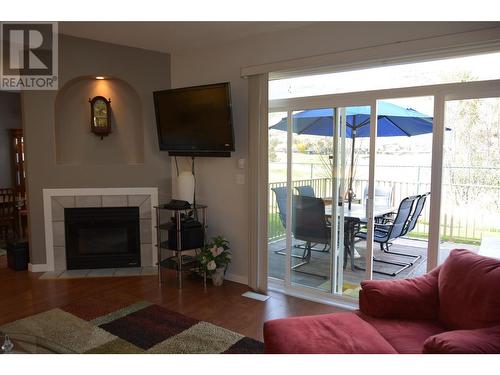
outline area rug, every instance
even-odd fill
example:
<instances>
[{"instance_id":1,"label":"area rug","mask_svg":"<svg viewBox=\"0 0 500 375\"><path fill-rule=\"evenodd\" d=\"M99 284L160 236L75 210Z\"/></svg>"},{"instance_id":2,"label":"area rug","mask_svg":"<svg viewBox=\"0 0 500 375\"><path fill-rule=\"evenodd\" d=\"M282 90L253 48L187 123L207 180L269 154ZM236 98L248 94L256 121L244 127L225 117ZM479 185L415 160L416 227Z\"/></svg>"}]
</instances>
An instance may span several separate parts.
<instances>
[{"instance_id":1,"label":"area rug","mask_svg":"<svg viewBox=\"0 0 500 375\"><path fill-rule=\"evenodd\" d=\"M106 304L95 300L94 304L78 303L61 308L56 308L0 326L0 331L24 333L45 338L77 353L98 354L208 354L258 354L263 352L263 343L229 330L204 321L200 321L145 301L140 301L113 311L106 311Z\"/></svg>"}]
</instances>

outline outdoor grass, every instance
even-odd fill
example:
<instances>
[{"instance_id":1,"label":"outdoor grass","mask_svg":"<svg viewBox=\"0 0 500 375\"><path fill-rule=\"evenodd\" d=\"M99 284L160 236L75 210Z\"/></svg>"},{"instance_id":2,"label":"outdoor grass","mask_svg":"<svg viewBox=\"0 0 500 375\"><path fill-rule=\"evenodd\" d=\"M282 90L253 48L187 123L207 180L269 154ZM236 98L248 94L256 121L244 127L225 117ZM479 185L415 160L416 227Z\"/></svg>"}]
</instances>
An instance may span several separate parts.
<instances>
[{"instance_id":1,"label":"outdoor grass","mask_svg":"<svg viewBox=\"0 0 500 375\"><path fill-rule=\"evenodd\" d=\"M282 236L285 234L285 230L280 220L279 215L278 213L271 213L273 212L269 213L268 226L268 238L274 238Z\"/></svg>"},{"instance_id":2,"label":"outdoor grass","mask_svg":"<svg viewBox=\"0 0 500 375\"><path fill-rule=\"evenodd\" d=\"M474 236L467 233L464 227L454 226L452 228L448 225L445 227L441 224L441 233L440 240L446 242L452 242L461 244L480 245L482 237L495 237L500 238L500 231L494 228L480 228L476 227ZM417 229L407 236L413 238L422 238L427 239L429 230L427 222L418 222ZM453 232L453 235L448 234Z\"/></svg>"}]
</instances>

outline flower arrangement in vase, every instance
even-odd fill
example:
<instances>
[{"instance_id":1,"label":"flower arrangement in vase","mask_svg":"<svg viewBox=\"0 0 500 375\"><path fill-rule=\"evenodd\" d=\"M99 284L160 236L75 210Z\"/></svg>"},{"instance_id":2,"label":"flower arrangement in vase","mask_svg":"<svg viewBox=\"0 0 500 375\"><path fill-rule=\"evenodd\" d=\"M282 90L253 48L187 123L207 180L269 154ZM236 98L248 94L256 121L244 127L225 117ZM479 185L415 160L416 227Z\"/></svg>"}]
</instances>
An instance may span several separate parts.
<instances>
[{"instance_id":1,"label":"flower arrangement in vase","mask_svg":"<svg viewBox=\"0 0 500 375\"><path fill-rule=\"evenodd\" d=\"M216 287L222 285L224 278L224 274L228 264L231 262L231 256L229 243L223 236L217 236L212 238L210 242L203 247L197 258L201 265L202 270L204 271L205 275L210 275L213 283Z\"/></svg>"}]
</instances>

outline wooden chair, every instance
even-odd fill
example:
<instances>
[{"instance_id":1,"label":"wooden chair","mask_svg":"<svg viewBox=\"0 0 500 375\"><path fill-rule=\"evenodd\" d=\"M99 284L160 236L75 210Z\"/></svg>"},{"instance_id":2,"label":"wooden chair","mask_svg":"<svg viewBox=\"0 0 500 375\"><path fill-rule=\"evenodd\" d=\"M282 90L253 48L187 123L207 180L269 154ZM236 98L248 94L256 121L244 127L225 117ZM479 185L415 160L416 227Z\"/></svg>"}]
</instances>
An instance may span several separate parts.
<instances>
[{"instance_id":1,"label":"wooden chair","mask_svg":"<svg viewBox=\"0 0 500 375\"><path fill-rule=\"evenodd\" d=\"M4 194L0 194L0 237L4 240L8 240L16 237L16 222L17 208L14 194L12 189L12 193ZM8 189L2 189L4 191Z\"/></svg>"},{"instance_id":2,"label":"wooden chair","mask_svg":"<svg viewBox=\"0 0 500 375\"><path fill-rule=\"evenodd\" d=\"M0 188L0 195L10 195L14 196L15 194L15 190L12 188Z\"/></svg>"}]
</instances>

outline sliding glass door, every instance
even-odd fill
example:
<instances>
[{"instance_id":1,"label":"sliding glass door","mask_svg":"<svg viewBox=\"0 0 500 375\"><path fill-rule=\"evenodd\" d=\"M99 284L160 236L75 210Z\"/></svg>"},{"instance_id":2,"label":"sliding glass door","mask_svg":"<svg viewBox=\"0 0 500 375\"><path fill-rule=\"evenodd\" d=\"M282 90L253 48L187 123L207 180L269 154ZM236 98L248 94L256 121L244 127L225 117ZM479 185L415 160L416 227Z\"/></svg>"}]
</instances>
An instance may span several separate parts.
<instances>
[{"instance_id":1,"label":"sliding glass door","mask_svg":"<svg viewBox=\"0 0 500 375\"><path fill-rule=\"evenodd\" d=\"M301 296L346 302L358 299L361 281L368 279L392 280L422 275L441 263L453 248L465 248L491 256L500 243L499 211L500 191L500 98L492 97L500 88L500 80L369 92L276 100L270 104L268 166L268 272L270 283Z\"/></svg>"},{"instance_id":2,"label":"sliding glass door","mask_svg":"<svg viewBox=\"0 0 500 375\"><path fill-rule=\"evenodd\" d=\"M440 230L440 240L438 263L442 263L448 256L451 250L457 248L468 249L481 254L500 258L500 98L469 98L460 100L450 100L445 102L444 115L446 130L444 135Z\"/></svg>"},{"instance_id":3,"label":"sliding glass door","mask_svg":"<svg viewBox=\"0 0 500 375\"><path fill-rule=\"evenodd\" d=\"M268 237L267 241L268 245L268 275L271 279L278 280L285 280L285 257L282 253L286 251L287 192L288 194L287 177L288 150L287 111L283 112L273 112L269 113L268 126L268 206ZM285 120L285 130L273 128L279 123L282 124Z\"/></svg>"},{"instance_id":4,"label":"sliding glass door","mask_svg":"<svg viewBox=\"0 0 500 375\"><path fill-rule=\"evenodd\" d=\"M405 97L377 100L377 135L375 157L374 199L376 240L373 253L373 278L380 280L415 277L426 273L427 269L430 197L431 189L431 171L434 119L434 96L423 96L419 97ZM391 207L390 213L384 213L385 207ZM361 162L366 166L370 163L368 159Z\"/></svg>"},{"instance_id":5,"label":"sliding glass door","mask_svg":"<svg viewBox=\"0 0 500 375\"><path fill-rule=\"evenodd\" d=\"M343 237L339 238L339 221L338 217L341 213L338 208L339 187L342 182L343 170L338 173L340 156L344 149L341 141L339 122L334 108L313 108L269 113L269 191L268 260L270 277L281 280L287 285L330 293L337 288L333 275L339 255L344 255L339 250L343 245Z\"/></svg>"},{"instance_id":6,"label":"sliding glass door","mask_svg":"<svg viewBox=\"0 0 500 375\"><path fill-rule=\"evenodd\" d=\"M372 242L368 243L367 238L369 224L368 220L369 204L368 196L369 176L368 162L370 158L370 124L372 108L368 105L364 106L346 106L339 109L341 129L345 129L345 143L344 152L339 154L342 159L340 163L343 167L343 183L340 190L339 208L342 212L341 233L343 234L344 246L342 262L337 271L338 279L338 293L351 298L358 299L361 281L369 277L371 261Z\"/></svg>"},{"instance_id":7,"label":"sliding glass door","mask_svg":"<svg viewBox=\"0 0 500 375\"><path fill-rule=\"evenodd\" d=\"M306 292L341 295L357 299L360 282L366 278L366 259L371 259L366 244L362 250L358 249L356 235L362 227L367 231L367 205L353 191L359 185L355 180L356 163L360 153L362 142L356 140L351 127L364 116L369 122L371 107L359 107L290 109L278 112L271 112L269 116L269 144L268 157L269 163L268 266L268 274L272 279L281 281L285 286L299 289ZM357 110L363 110L363 116L351 116Z\"/></svg>"},{"instance_id":8,"label":"sliding glass door","mask_svg":"<svg viewBox=\"0 0 500 375\"><path fill-rule=\"evenodd\" d=\"M368 279L392 279L416 276L425 273L427 268L427 241L433 129L433 96L377 100L365 105L298 109L293 105L280 112L271 112L269 119L269 223L268 254L269 276L282 281L286 287L300 288L307 293L311 291L357 299L362 281Z\"/></svg>"},{"instance_id":9,"label":"sliding glass door","mask_svg":"<svg viewBox=\"0 0 500 375\"><path fill-rule=\"evenodd\" d=\"M289 261L290 281L292 285L311 288L323 291L329 291L332 287L332 256L336 251L332 241L336 234L333 229L336 223L332 219L332 200L334 128L334 108L322 108L320 109L304 109L292 111L289 132L288 175L289 179L287 184L288 190L287 202L290 214L287 224L288 231L287 244Z\"/></svg>"}]
</instances>

